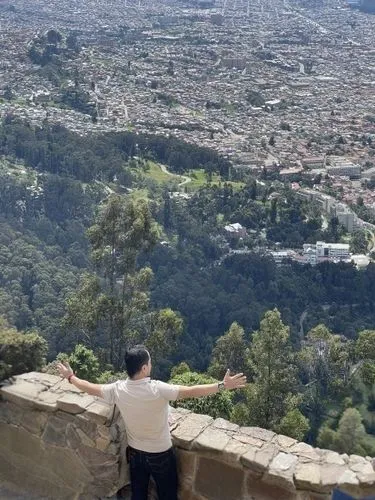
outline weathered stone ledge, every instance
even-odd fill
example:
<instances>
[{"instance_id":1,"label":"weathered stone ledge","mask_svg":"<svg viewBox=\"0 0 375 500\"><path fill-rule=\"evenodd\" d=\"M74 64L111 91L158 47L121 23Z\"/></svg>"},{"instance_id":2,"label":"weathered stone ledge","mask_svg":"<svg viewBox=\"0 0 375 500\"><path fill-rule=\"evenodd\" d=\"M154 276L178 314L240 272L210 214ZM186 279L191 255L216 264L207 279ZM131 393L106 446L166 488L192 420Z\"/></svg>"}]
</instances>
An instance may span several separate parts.
<instances>
[{"instance_id":1,"label":"weathered stone ledge","mask_svg":"<svg viewBox=\"0 0 375 500\"><path fill-rule=\"evenodd\" d=\"M319 449L285 436L255 427L239 427L224 420L190 413L183 410L176 410L175 415L176 423L172 433L179 455L183 457L182 484L202 496L196 498L255 499L307 499L330 498L333 488L337 487L357 497L362 497L375 494L375 473L370 456L365 458L355 455L341 455L332 451Z\"/></svg>"},{"instance_id":2,"label":"weathered stone ledge","mask_svg":"<svg viewBox=\"0 0 375 500\"><path fill-rule=\"evenodd\" d=\"M110 496L129 482L127 465L124 459L126 440L122 419L114 409L99 399L85 395L58 377L33 372L15 377L12 383L0 388L0 479L23 485L29 491L57 498L96 498ZM312 447L288 437L255 427L240 427L224 420L195 414L183 409L172 411L171 431L177 452L180 471L180 500L269 500L307 500L328 499L336 486L358 498L375 494L375 475L371 457L350 456Z\"/></svg>"}]
</instances>

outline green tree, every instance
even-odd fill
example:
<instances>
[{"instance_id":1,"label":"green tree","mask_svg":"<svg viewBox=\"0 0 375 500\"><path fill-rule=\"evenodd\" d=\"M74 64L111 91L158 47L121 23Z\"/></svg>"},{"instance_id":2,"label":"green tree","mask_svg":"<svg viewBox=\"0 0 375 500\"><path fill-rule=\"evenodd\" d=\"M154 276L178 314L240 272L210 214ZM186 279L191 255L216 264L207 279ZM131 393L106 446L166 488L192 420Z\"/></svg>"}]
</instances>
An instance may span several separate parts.
<instances>
[{"instance_id":1,"label":"green tree","mask_svg":"<svg viewBox=\"0 0 375 500\"><path fill-rule=\"evenodd\" d=\"M74 371L78 377L92 382L96 382L99 375L99 361L92 350L88 348L81 344L77 344L74 350L68 358L69 363Z\"/></svg>"},{"instance_id":2,"label":"green tree","mask_svg":"<svg viewBox=\"0 0 375 500\"><path fill-rule=\"evenodd\" d=\"M239 402L234 405L231 414L231 421L241 426L247 426L250 420L250 415L249 408L247 404L243 402Z\"/></svg>"},{"instance_id":3,"label":"green tree","mask_svg":"<svg viewBox=\"0 0 375 500\"><path fill-rule=\"evenodd\" d=\"M295 408L295 409L289 411L280 421L280 423L277 427L277 432L281 433L294 438L302 442L310 428L309 420L303 415L299 409Z\"/></svg>"},{"instance_id":4,"label":"green tree","mask_svg":"<svg viewBox=\"0 0 375 500\"><path fill-rule=\"evenodd\" d=\"M181 362L180 364L173 367L171 371L170 378L172 379L177 376L187 372L189 372L191 371L189 365L185 362Z\"/></svg>"},{"instance_id":5,"label":"green tree","mask_svg":"<svg viewBox=\"0 0 375 500\"><path fill-rule=\"evenodd\" d=\"M275 309L266 313L260 324L260 329L254 333L250 351L253 371L254 371L254 382L249 388L250 415L253 423L266 428L276 428L286 413L296 407L299 399L293 396L297 386L296 370L290 343L289 328L282 323L280 312Z\"/></svg>"},{"instance_id":6,"label":"green tree","mask_svg":"<svg viewBox=\"0 0 375 500\"><path fill-rule=\"evenodd\" d=\"M15 329L10 327L5 320L1 318L0 323L0 381L8 377L26 372L40 370L44 365L48 347L46 340L35 332L29 333L24 333L20 332Z\"/></svg>"},{"instance_id":7,"label":"green tree","mask_svg":"<svg viewBox=\"0 0 375 500\"><path fill-rule=\"evenodd\" d=\"M343 342L340 336L333 334L325 325L321 324L308 331L305 344L298 355L300 367L300 375L305 384L304 400L310 418L313 434L317 433L326 412L326 407L334 401L339 402L350 391L349 382L353 361L352 344L349 342Z\"/></svg>"},{"instance_id":8,"label":"green tree","mask_svg":"<svg viewBox=\"0 0 375 500\"><path fill-rule=\"evenodd\" d=\"M362 422L362 418L358 410L353 408L347 408L343 414L340 420L334 443L334 448L338 451L342 453L363 455L365 451L362 445L366 435L365 429Z\"/></svg>"},{"instance_id":9,"label":"green tree","mask_svg":"<svg viewBox=\"0 0 375 500\"><path fill-rule=\"evenodd\" d=\"M375 330L363 330L358 334L358 338L356 342L355 349L357 357L361 359L367 359L375 361Z\"/></svg>"},{"instance_id":10,"label":"green tree","mask_svg":"<svg viewBox=\"0 0 375 500\"><path fill-rule=\"evenodd\" d=\"M360 364L360 373L363 381L370 387L374 385L375 381L375 330L364 330L359 333L358 338L356 342L355 349L356 357Z\"/></svg>"},{"instance_id":11,"label":"green tree","mask_svg":"<svg viewBox=\"0 0 375 500\"><path fill-rule=\"evenodd\" d=\"M178 406L188 409L196 413L204 414L212 416L214 418L222 417L223 418L230 419L233 406L232 400L233 396L232 392L228 391L224 391L205 397L188 399L179 401ZM218 381L216 379L205 374L194 372L186 371L175 376L168 382L172 384L189 386L196 385L214 383Z\"/></svg>"},{"instance_id":12,"label":"green tree","mask_svg":"<svg viewBox=\"0 0 375 500\"><path fill-rule=\"evenodd\" d=\"M277 214L277 199L275 198L271 200L270 215L270 220L271 224L274 224L276 222Z\"/></svg>"},{"instance_id":13,"label":"green tree","mask_svg":"<svg viewBox=\"0 0 375 500\"><path fill-rule=\"evenodd\" d=\"M149 267L137 268L137 259L141 252L149 251L157 241L158 229L151 215L148 204L145 200L126 199L117 195L111 195L105 205L101 207L94 225L89 228L88 234L92 249L91 256L99 275L84 276L80 287L67 301L68 311L64 321L71 327L76 327L87 336L95 336L88 346L99 345L108 349L110 362L117 371L121 369L125 350L130 343L144 342L152 351L155 358L168 354L176 345L177 338L182 329L182 320L169 308L161 311L149 311L149 287L153 274ZM103 333L107 340L102 342Z\"/></svg>"},{"instance_id":14,"label":"green tree","mask_svg":"<svg viewBox=\"0 0 375 500\"><path fill-rule=\"evenodd\" d=\"M257 183L255 179L251 184L250 189L250 197L252 200L256 200L257 198Z\"/></svg>"},{"instance_id":15,"label":"green tree","mask_svg":"<svg viewBox=\"0 0 375 500\"><path fill-rule=\"evenodd\" d=\"M367 237L365 232L364 231L360 231L358 230L353 233L351 237L350 245L350 249L352 253L361 254L365 254L367 253L368 243Z\"/></svg>"},{"instance_id":16,"label":"green tree","mask_svg":"<svg viewBox=\"0 0 375 500\"><path fill-rule=\"evenodd\" d=\"M325 424L323 425L322 425L319 431L317 439L317 443L320 448L327 449L333 449L334 444L336 437L336 432L332 429L326 424Z\"/></svg>"},{"instance_id":17,"label":"green tree","mask_svg":"<svg viewBox=\"0 0 375 500\"><path fill-rule=\"evenodd\" d=\"M248 374L249 370L249 349L245 338L245 334L243 328L238 323L234 322L223 336L218 338L212 353L211 362L207 372L212 376L219 379L223 377L228 368L232 371Z\"/></svg>"}]
</instances>

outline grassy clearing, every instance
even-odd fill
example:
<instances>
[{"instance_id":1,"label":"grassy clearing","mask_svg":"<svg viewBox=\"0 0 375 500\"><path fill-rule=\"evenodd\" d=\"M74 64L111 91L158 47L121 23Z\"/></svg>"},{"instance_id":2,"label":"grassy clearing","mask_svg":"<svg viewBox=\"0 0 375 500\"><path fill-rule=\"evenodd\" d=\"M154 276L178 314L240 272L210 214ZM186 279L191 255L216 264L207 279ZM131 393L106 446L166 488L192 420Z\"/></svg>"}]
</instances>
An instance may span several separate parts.
<instances>
[{"instance_id":1,"label":"grassy clearing","mask_svg":"<svg viewBox=\"0 0 375 500\"><path fill-rule=\"evenodd\" d=\"M194 169L186 173L186 176L190 177L192 180L190 183L186 184L188 191L198 189L204 186L208 183L208 178L206 172L202 169ZM232 186L234 190L239 190L245 186L245 184L241 182L237 182L227 181L223 180L219 174L214 173L211 180L210 185L217 185L226 183Z\"/></svg>"},{"instance_id":2,"label":"grassy clearing","mask_svg":"<svg viewBox=\"0 0 375 500\"><path fill-rule=\"evenodd\" d=\"M190 182L184 183L181 189L187 189L187 191L194 191L204 186L208 183L208 178L204 169L191 169L182 176L174 174L170 175L162 171L160 165L152 161L148 161L148 169L142 173L145 177L151 179L159 184L181 183L185 180L184 177L192 178ZM241 182L224 181L218 173L213 173L210 185L217 185L226 183L232 185L234 190L238 190L244 187L245 184Z\"/></svg>"},{"instance_id":3,"label":"grassy clearing","mask_svg":"<svg viewBox=\"0 0 375 500\"><path fill-rule=\"evenodd\" d=\"M147 189L134 189L130 194L131 197L135 200L141 200L139 199L149 200L148 194L149 194Z\"/></svg>"},{"instance_id":4,"label":"grassy clearing","mask_svg":"<svg viewBox=\"0 0 375 500\"><path fill-rule=\"evenodd\" d=\"M21 163L16 163L10 160L5 157L0 157L0 172L9 174L16 177L20 178L27 179L31 182L35 181L36 176L36 172Z\"/></svg>"},{"instance_id":5,"label":"grassy clearing","mask_svg":"<svg viewBox=\"0 0 375 500\"><path fill-rule=\"evenodd\" d=\"M163 172L160 166L156 162L148 161L148 169L144 173L145 176L155 181L156 182L161 184L173 182L182 182L181 176L175 175L170 175Z\"/></svg>"}]
</instances>

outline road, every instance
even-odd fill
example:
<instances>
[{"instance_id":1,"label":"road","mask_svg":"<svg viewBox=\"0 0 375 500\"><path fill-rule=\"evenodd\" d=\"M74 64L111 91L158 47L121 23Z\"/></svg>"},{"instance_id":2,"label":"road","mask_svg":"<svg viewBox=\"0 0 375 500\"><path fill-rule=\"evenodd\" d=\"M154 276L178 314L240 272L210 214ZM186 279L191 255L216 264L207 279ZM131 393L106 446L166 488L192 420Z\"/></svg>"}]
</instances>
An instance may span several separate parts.
<instances>
[{"instance_id":1,"label":"road","mask_svg":"<svg viewBox=\"0 0 375 500\"><path fill-rule=\"evenodd\" d=\"M185 179L177 185L180 187L192 181L192 180L190 177L182 175L179 175L180 178ZM168 171L165 165L160 165L160 167L163 173L168 174L166 175L175 176L179 174L170 173L172 172Z\"/></svg>"}]
</instances>

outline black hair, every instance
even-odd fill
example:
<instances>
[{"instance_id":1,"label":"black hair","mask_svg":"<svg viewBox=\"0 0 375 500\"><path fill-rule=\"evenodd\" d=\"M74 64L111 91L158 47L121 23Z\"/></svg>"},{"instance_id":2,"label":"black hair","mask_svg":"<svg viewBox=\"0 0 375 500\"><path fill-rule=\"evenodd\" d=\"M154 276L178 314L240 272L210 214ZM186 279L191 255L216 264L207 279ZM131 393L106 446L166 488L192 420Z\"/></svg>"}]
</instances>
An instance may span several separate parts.
<instances>
[{"instance_id":1,"label":"black hair","mask_svg":"<svg viewBox=\"0 0 375 500\"><path fill-rule=\"evenodd\" d=\"M137 373L141 370L142 366L149 362L150 356L145 346L143 345L138 345L126 350L124 361L125 359L126 370L129 377L131 378Z\"/></svg>"}]
</instances>

